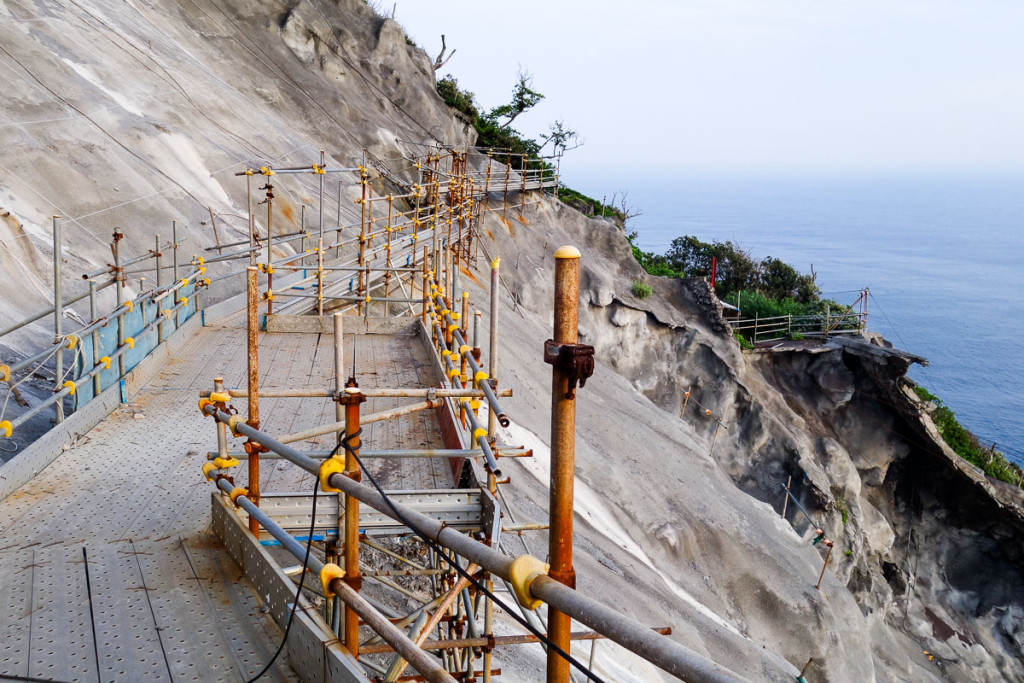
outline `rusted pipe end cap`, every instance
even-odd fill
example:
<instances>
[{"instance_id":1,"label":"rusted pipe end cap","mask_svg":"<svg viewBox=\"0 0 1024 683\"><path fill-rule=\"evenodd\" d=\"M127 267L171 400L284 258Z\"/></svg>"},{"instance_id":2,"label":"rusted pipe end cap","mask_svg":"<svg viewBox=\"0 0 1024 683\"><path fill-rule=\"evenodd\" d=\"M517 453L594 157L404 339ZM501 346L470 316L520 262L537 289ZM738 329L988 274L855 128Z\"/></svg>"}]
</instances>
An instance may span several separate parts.
<instances>
[{"instance_id":1,"label":"rusted pipe end cap","mask_svg":"<svg viewBox=\"0 0 1024 683\"><path fill-rule=\"evenodd\" d=\"M566 245L559 248L554 254L554 258L560 259L581 258L581 252L575 247L570 245Z\"/></svg>"}]
</instances>

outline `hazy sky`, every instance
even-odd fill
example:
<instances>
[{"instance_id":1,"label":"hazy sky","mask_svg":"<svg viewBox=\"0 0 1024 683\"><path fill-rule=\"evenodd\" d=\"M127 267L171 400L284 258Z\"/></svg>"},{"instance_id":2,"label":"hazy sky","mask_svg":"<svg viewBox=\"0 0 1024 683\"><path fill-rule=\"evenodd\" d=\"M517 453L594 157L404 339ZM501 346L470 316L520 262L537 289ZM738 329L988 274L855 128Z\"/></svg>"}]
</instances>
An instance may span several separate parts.
<instances>
[{"instance_id":1,"label":"hazy sky","mask_svg":"<svg viewBox=\"0 0 1024 683\"><path fill-rule=\"evenodd\" d=\"M582 134L587 144L566 157L566 170L615 166L621 171L652 165L671 165L697 172L888 172L910 170L994 170L1024 167L1024 4L1018 0L983 0L972 3L949 0L784 0L722 0L544 1L418 0L393 3L382 0L381 10L394 15L416 42L435 56L443 33L457 53L439 75L450 72L487 107L507 101L520 64L535 75L534 86L547 98L514 126L532 137L545 130L549 121L561 118Z\"/></svg>"}]
</instances>

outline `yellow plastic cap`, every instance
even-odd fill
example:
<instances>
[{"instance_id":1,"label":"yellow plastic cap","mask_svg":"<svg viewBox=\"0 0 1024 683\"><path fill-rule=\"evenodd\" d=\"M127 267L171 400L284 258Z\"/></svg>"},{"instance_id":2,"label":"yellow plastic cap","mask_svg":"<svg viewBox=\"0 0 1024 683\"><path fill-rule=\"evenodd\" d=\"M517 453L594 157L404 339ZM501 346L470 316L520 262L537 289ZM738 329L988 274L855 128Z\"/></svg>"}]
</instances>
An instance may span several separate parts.
<instances>
[{"instance_id":1,"label":"yellow plastic cap","mask_svg":"<svg viewBox=\"0 0 1024 683\"><path fill-rule=\"evenodd\" d=\"M558 259L579 258L581 257L581 253L575 246L567 245L559 248L554 254L554 258Z\"/></svg>"},{"instance_id":2,"label":"yellow plastic cap","mask_svg":"<svg viewBox=\"0 0 1024 683\"><path fill-rule=\"evenodd\" d=\"M248 490L242 487L235 487L229 494L229 498L236 508L240 506L237 500L240 496L248 496Z\"/></svg>"},{"instance_id":3,"label":"yellow plastic cap","mask_svg":"<svg viewBox=\"0 0 1024 683\"><path fill-rule=\"evenodd\" d=\"M332 475L336 473L344 473L345 469L343 459L338 457L332 457L324 460L321 464L318 474L320 481L320 487L322 492L340 492L340 489L335 488L330 485L329 481Z\"/></svg>"},{"instance_id":4,"label":"yellow plastic cap","mask_svg":"<svg viewBox=\"0 0 1024 683\"><path fill-rule=\"evenodd\" d=\"M332 563L328 563L322 566L320 573L320 579L323 592L326 598L331 599L336 595L330 589L330 583L335 579L344 578L345 574L344 570L336 564Z\"/></svg>"},{"instance_id":5,"label":"yellow plastic cap","mask_svg":"<svg viewBox=\"0 0 1024 683\"><path fill-rule=\"evenodd\" d=\"M517 599L521 605L531 610L535 609L541 605L542 601L533 597L530 591L530 585L536 577L547 574L550 569L549 565L530 555L522 555L515 558L509 568L509 578L514 590Z\"/></svg>"},{"instance_id":6,"label":"yellow plastic cap","mask_svg":"<svg viewBox=\"0 0 1024 683\"><path fill-rule=\"evenodd\" d=\"M491 261L491 268L494 269L498 269L500 266L500 257L497 257Z\"/></svg>"}]
</instances>

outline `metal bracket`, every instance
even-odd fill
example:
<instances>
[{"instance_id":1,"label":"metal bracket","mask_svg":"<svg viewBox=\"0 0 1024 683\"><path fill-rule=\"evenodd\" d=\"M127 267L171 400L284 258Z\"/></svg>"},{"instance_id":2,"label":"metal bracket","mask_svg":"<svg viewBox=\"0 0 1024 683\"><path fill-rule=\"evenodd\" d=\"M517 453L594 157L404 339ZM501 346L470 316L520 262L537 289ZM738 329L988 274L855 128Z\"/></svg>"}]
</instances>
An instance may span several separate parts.
<instances>
[{"instance_id":1,"label":"metal bracket","mask_svg":"<svg viewBox=\"0 0 1024 683\"><path fill-rule=\"evenodd\" d=\"M592 377L595 367L593 346L582 344L558 343L552 340L546 340L544 344L544 362L558 368L568 377L568 389L565 395L566 399L573 399L575 395L576 384L583 388L588 378Z\"/></svg>"}]
</instances>

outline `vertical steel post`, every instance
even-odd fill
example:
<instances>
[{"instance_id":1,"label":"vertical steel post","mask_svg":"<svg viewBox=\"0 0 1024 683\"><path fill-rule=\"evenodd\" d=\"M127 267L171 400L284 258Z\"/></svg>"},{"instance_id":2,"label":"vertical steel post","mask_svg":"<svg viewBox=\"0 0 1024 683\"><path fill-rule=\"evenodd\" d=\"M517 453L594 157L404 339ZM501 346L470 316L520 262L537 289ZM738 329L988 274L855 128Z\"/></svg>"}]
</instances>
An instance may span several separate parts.
<instances>
[{"instance_id":1,"label":"vertical steel post","mask_svg":"<svg viewBox=\"0 0 1024 683\"><path fill-rule=\"evenodd\" d=\"M177 224L177 220L172 220L172 230L173 252L173 270L172 270L174 281L178 281L179 277L178 252L179 246L178 241Z\"/></svg>"},{"instance_id":2,"label":"vertical steel post","mask_svg":"<svg viewBox=\"0 0 1024 683\"><path fill-rule=\"evenodd\" d=\"M391 255L392 248L393 216L393 198L391 194L387 195L388 211L387 233L385 250L386 256L384 279L385 281L385 299L390 296L390 283L392 262ZM383 315L387 317L388 305L385 300Z\"/></svg>"},{"instance_id":3,"label":"vertical steel post","mask_svg":"<svg viewBox=\"0 0 1024 683\"><path fill-rule=\"evenodd\" d=\"M272 217L273 195L270 181L268 175L267 186L267 226L268 230L267 243L267 257L266 262L267 284L267 316L272 315L273 301L273 276L272 253Z\"/></svg>"},{"instance_id":4,"label":"vertical steel post","mask_svg":"<svg viewBox=\"0 0 1024 683\"><path fill-rule=\"evenodd\" d=\"M320 165L317 172L319 176L319 241L322 245L324 228L325 194L325 152L321 149L320 158ZM318 263L317 296L317 316L323 316L323 309L322 256L318 256ZM341 184L339 180L339 226L340 224L340 204ZM339 239L335 240L340 242L340 232L337 234Z\"/></svg>"},{"instance_id":5,"label":"vertical steel post","mask_svg":"<svg viewBox=\"0 0 1024 683\"><path fill-rule=\"evenodd\" d=\"M345 438L350 442L345 457L345 475L357 482L361 481L361 472L353 451L358 454L362 439L357 435L360 430L360 405L367 399L359 392L355 377L351 377L347 383L345 391L339 399L345 410ZM359 501L353 496L345 496L345 506L344 581L354 590L358 592L361 587L362 580L359 570ZM354 657L358 658L359 644L359 615L346 605L344 620L344 645Z\"/></svg>"},{"instance_id":6,"label":"vertical steel post","mask_svg":"<svg viewBox=\"0 0 1024 683\"><path fill-rule=\"evenodd\" d=\"M575 589L575 574L573 568L573 498L576 407L575 397L569 394L569 380L564 370L555 364L552 371L551 446L551 471L549 507L550 523L549 549L550 577ZM577 343L580 251L574 247L564 245L555 252L554 343ZM548 632L553 643L567 653L570 648L570 616L549 608ZM569 662L549 647L547 662L547 683L566 683L569 679Z\"/></svg>"},{"instance_id":7,"label":"vertical steel post","mask_svg":"<svg viewBox=\"0 0 1024 683\"><path fill-rule=\"evenodd\" d=\"M255 217L253 212L252 195L252 181L253 171L247 167L245 174L246 174L249 237L249 244L250 248L249 257L249 266L255 266L257 262L257 257L254 248L256 244L255 233ZM174 277L177 278L176 272Z\"/></svg>"},{"instance_id":8,"label":"vertical steel post","mask_svg":"<svg viewBox=\"0 0 1024 683\"><path fill-rule=\"evenodd\" d=\"M258 342L259 318L258 269L251 265L247 270L247 366L248 418L246 423L255 429L260 428L259 407L259 356ZM255 505L259 506L260 495L259 480L259 460L262 447L250 441L248 463L248 484L249 488L247 496ZM258 539L259 529L259 522L254 516L249 517L249 529Z\"/></svg>"},{"instance_id":9,"label":"vertical steel post","mask_svg":"<svg viewBox=\"0 0 1024 683\"><path fill-rule=\"evenodd\" d=\"M218 457L226 460L229 456L227 441L227 425L217 420L216 425L217 433ZM225 392L224 381L222 377L214 377L214 392L221 393Z\"/></svg>"},{"instance_id":10,"label":"vertical steel post","mask_svg":"<svg viewBox=\"0 0 1024 683\"><path fill-rule=\"evenodd\" d=\"M62 322L63 312L63 304L61 274L62 244L62 237L59 221L60 217L55 215L52 220L54 252L53 259L54 285L54 342L59 345L55 354L55 369L56 383L55 390L59 390L63 382ZM64 420L63 398L55 403L56 422L60 423Z\"/></svg>"},{"instance_id":11,"label":"vertical steel post","mask_svg":"<svg viewBox=\"0 0 1024 683\"><path fill-rule=\"evenodd\" d=\"M490 301L488 373L493 390L497 390L497 382L498 334L499 296L500 276L499 271L500 257L493 259L491 266ZM496 440L497 419L494 412L489 405L488 416L488 439L493 445Z\"/></svg>"},{"instance_id":12,"label":"vertical steel post","mask_svg":"<svg viewBox=\"0 0 1024 683\"><path fill-rule=\"evenodd\" d=\"M361 198L360 204L361 208L361 215L359 245L359 256L358 260L359 270L358 276L359 280L358 285L358 292L360 299L357 310L358 315L363 315L364 305L362 298L365 294L364 285L364 279L366 235L367 187L367 174L364 168L360 168Z\"/></svg>"},{"instance_id":13,"label":"vertical steel post","mask_svg":"<svg viewBox=\"0 0 1024 683\"><path fill-rule=\"evenodd\" d=\"M116 307L120 308L124 302L124 277L121 265L120 244L123 236L118 227L114 229L113 238L114 274L116 280L115 288L116 294ZM117 332L118 350L125 344L124 312L117 315ZM119 378L124 378L126 371L125 353L118 356Z\"/></svg>"},{"instance_id":14,"label":"vertical steel post","mask_svg":"<svg viewBox=\"0 0 1024 683\"><path fill-rule=\"evenodd\" d=\"M154 252L156 272L156 288L159 289L162 285L163 280L161 267L162 261L162 255L160 249L160 244L161 234L155 234L155 248ZM165 316L163 316L163 298L157 301L157 309L156 314L160 320L158 324L158 344L164 340L164 324Z\"/></svg>"},{"instance_id":15,"label":"vertical steel post","mask_svg":"<svg viewBox=\"0 0 1024 683\"><path fill-rule=\"evenodd\" d=\"M428 247L423 247L422 280L422 295L423 299L422 303L421 320L425 326L427 323L428 285Z\"/></svg>"},{"instance_id":16,"label":"vertical steel post","mask_svg":"<svg viewBox=\"0 0 1024 683\"><path fill-rule=\"evenodd\" d=\"M98 317L97 286L94 280L89 280L89 287L90 315L90 322L96 321ZM99 360L102 355L100 351L100 336L98 328L92 332L93 362L93 369L99 364ZM93 391L94 397L99 395L101 388L101 373L97 372L93 377Z\"/></svg>"}]
</instances>

